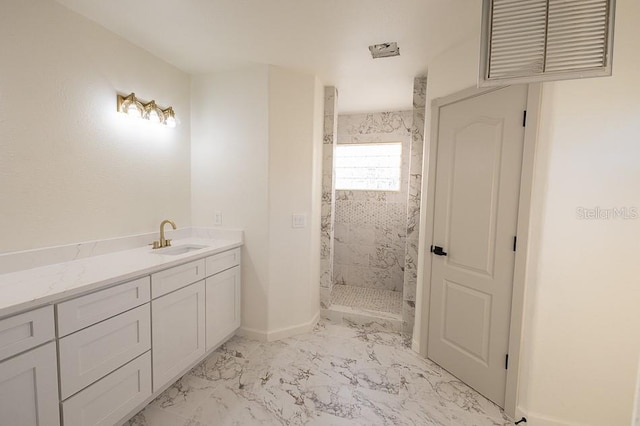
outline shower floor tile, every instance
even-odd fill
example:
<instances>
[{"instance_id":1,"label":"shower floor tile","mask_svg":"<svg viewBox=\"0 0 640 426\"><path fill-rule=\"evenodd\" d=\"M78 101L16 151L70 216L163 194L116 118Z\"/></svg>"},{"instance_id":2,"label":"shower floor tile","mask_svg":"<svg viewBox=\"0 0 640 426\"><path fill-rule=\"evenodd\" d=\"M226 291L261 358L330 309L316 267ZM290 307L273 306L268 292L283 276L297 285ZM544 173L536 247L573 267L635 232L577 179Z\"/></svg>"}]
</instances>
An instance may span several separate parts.
<instances>
[{"instance_id":1,"label":"shower floor tile","mask_svg":"<svg viewBox=\"0 0 640 426\"><path fill-rule=\"evenodd\" d=\"M402 310L402 292L345 285L334 285L331 294L331 300L333 305L337 305L395 314L401 314Z\"/></svg>"}]
</instances>

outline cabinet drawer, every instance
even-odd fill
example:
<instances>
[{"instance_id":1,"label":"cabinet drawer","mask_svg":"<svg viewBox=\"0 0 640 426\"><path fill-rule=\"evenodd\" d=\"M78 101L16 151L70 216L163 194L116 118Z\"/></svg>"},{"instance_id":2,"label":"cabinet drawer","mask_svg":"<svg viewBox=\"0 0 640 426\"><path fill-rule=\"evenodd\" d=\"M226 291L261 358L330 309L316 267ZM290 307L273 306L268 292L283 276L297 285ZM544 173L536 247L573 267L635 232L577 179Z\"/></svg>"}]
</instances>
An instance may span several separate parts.
<instances>
[{"instance_id":1,"label":"cabinet drawer","mask_svg":"<svg viewBox=\"0 0 640 426\"><path fill-rule=\"evenodd\" d=\"M241 248L237 248L232 250L217 254L213 256L206 258L206 276L210 276L240 264Z\"/></svg>"},{"instance_id":2,"label":"cabinet drawer","mask_svg":"<svg viewBox=\"0 0 640 426\"><path fill-rule=\"evenodd\" d=\"M200 280L204 278L205 274L205 261L202 259L177 266L151 275L152 289L152 297L155 298L171 292Z\"/></svg>"},{"instance_id":3,"label":"cabinet drawer","mask_svg":"<svg viewBox=\"0 0 640 426\"><path fill-rule=\"evenodd\" d=\"M110 374L62 403L63 421L64 426L111 426L117 423L151 395L151 360L150 353L148 352Z\"/></svg>"},{"instance_id":4,"label":"cabinet drawer","mask_svg":"<svg viewBox=\"0 0 640 426\"><path fill-rule=\"evenodd\" d=\"M52 340L55 336L54 323L53 306L48 306L31 311L0 320L0 361L32 348L47 341Z\"/></svg>"},{"instance_id":5,"label":"cabinet drawer","mask_svg":"<svg viewBox=\"0 0 640 426\"><path fill-rule=\"evenodd\" d=\"M111 317L145 303L150 300L150 277L147 276L139 279L67 301L57 305L58 336L61 337Z\"/></svg>"},{"instance_id":6,"label":"cabinet drawer","mask_svg":"<svg viewBox=\"0 0 640 426\"><path fill-rule=\"evenodd\" d=\"M61 399L65 399L85 387L140 355L150 349L151 345L150 316L150 307L148 303L131 311L122 314L63 338L59 342L61 394Z\"/></svg>"}]
</instances>

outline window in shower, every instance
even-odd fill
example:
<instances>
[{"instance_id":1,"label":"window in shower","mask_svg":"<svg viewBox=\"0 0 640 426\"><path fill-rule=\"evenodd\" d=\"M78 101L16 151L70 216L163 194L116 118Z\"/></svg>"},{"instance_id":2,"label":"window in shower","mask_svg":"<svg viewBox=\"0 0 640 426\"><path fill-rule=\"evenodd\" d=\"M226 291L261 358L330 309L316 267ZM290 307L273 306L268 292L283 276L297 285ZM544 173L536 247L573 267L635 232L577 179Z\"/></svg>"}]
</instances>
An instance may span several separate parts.
<instances>
[{"instance_id":1,"label":"window in shower","mask_svg":"<svg viewBox=\"0 0 640 426\"><path fill-rule=\"evenodd\" d=\"M340 144L336 145L334 171L336 190L363 190L386 191L400 191L401 164L402 148L401 143L374 143L372 144Z\"/></svg>"}]
</instances>

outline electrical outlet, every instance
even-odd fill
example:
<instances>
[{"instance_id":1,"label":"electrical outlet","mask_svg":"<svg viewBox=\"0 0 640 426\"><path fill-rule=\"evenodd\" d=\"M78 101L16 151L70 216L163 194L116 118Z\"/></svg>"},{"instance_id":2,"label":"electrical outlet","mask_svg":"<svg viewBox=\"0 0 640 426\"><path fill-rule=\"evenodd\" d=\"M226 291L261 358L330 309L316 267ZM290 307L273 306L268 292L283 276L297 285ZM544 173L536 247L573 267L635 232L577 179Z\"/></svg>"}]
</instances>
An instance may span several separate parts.
<instances>
[{"instance_id":1,"label":"electrical outlet","mask_svg":"<svg viewBox=\"0 0 640 426\"><path fill-rule=\"evenodd\" d=\"M220 211L215 211L214 214L214 225L222 225L222 212Z\"/></svg>"},{"instance_id":2,"label":"electrical outlet","mask_svg":"<svg viewBox=\"0 0 640 426\"><path fill-rule=\"evenodd\" d=\"M305 228L306 226L306 215L304 214L293 214L292 217L292 228Z\"/></svg>"}]
</instances>

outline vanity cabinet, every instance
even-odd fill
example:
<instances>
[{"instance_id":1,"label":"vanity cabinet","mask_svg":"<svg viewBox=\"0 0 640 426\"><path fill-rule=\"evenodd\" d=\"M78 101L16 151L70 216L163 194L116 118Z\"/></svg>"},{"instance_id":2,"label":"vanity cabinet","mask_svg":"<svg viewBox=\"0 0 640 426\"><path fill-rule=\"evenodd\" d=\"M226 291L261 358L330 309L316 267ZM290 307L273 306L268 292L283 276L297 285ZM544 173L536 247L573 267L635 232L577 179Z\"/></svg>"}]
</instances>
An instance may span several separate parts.
<instances>
[{"instance_id":1,"label":"vanity cabinet","mask_svg":"<svg viewBox=\"0 0 640 426\"><path fill-rule=\"evenodd\" d=\"M152 301L153 377L153 388L154 392L158 390L171 381L201 358L205 352L205 293L204 280L158 298Z\"/></svg>"},{"instance_id":2,"label":"vanity cabinet","mask_svg":"<svg viewBox=\"0 0 640 426\"><path fill-rule=\"evenodd\" d=\"M163 270L147 272L145 276L65 300L0 320L0 426L108 426L121 423L141 409L171 383L194 366L232 335L240 326L241 279L240 274L240 248L235 248L204 258L184 262Z\"/></svg>"}]
</instances>

